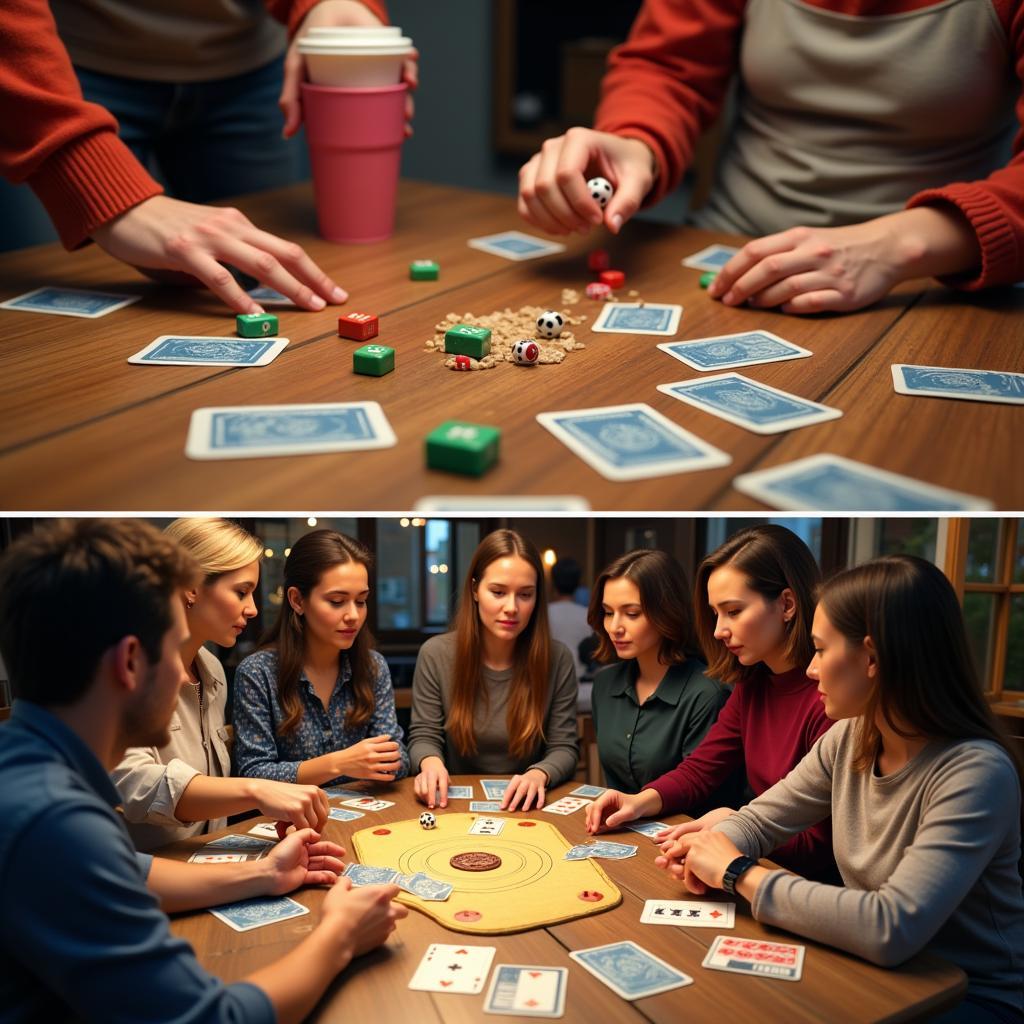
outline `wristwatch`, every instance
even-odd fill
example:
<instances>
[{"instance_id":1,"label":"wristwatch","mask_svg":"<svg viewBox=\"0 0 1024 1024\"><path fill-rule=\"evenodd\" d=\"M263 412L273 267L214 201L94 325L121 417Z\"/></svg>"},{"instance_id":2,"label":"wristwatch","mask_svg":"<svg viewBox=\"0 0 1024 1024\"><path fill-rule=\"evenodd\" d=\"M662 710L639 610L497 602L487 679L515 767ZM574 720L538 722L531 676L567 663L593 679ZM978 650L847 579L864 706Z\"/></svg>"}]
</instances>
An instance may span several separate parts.
<instances>
[{"instance_id":1,"label":"wristwatch","mask_svg":"<svg viewBox=\"0 0 1024 1024\"><path fill-rule=\"evenodd\" d=\"M742 855L733 860L726 868L724 872L722 887L727 894L736 895L736 884L742 875L751 868L757 866L758 861L748 856Z\"/></svg>"}]
</instances>

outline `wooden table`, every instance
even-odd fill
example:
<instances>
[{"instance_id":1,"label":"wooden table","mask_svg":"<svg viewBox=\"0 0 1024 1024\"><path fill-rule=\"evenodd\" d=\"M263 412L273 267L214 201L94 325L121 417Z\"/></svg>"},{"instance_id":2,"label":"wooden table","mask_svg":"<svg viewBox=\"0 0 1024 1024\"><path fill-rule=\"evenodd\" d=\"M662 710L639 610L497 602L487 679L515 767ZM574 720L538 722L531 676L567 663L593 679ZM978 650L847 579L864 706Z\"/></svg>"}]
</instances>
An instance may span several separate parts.
<instances>
[{"instance_id":1,"label":"wooden table","mask_svg":"<svg viewBox=\"0 0 1024 1024\"><path fill-rule=\"evenodd\" d=\"M963 972L934 956L921 954L898 969L885 970L838 951L754 922L744 900L738 899L734 935L798 942L807 946L802 981L791 983L702 969L701 962L717 930L645 926L638 922L646 898L687 898L653 862L655 847L644 837L625 831L612 837L640 844L638 855L626 861L599 862L623 893L623 903L602 914L509 935L469 936L448 930L413 909L384 948L352 964L333 984L312 1018L322 1022L376 1021L463 1022L482 1020L484 996L434 994L409 990L407 984L430 942L488 944L498 947L494 962L564 966L570 971L565 1022L665 1022L714 1020L867 1022L915 1020L955 1004L967 988ZM244 933L235 932L205 912L176 916L172 931L191 942L205 967L228 982L237 980L287 952L315 923L324 890L309 889L293 895L312 910L309 916ZM692 985L628 1004L568 958L568 951L600 945L629 938L695 978ZM372 824L416 818L423 808L413 797L411 779L373 790L396 805L348 824L329 821L324 836L351 848L351 833ZM570 816L548 816L570 843L586 841L582 811ZM201 837L169 846L161 853L183 859L209 838ZM551 800L568 793L577 784L569 783L552 792ZM456 784L477 783L477 777L453 777ZM468 810L467 801L452 801L451 810ZM230 830L244 833L252 821Z\"/></svg>"},{"instance_id":2,"label":"wooden table","mask_svg":"<svg viewBox=\"0 0 1024 1024\"><path fill-rule=\"evenodd\" d=\"M316 238L310 188L304 185L244 198L238 204L258 225L299 242L352 293L349 304L315 313L280 310L281 332L291 344L268 368L137 367L125 360L162 333L234 335L233 317L209 294L153 284L94 247L72 254L50 245L0 256L0 299L46 284L142 293L143 301L95 321L0 310L0 469L6 510L408 510L425 495L577 495L595 510L760 509L761 505L731 488L735 475L825 450L986 498L1002 509L1024 508L1024 474L1019 473L1024 408L894 395L889 366L896 361L1021 370L1024 347L1024 292L1012 289L968 297L922 283L908 284L871 309L848 315L805 318L721 306L698 288L699 272L680 267L680 258L713 241L741 241L691 229L632 223L622 238L574 239L565 254L516 264L467 248L467 237L520 227L511 198L406 181L401 186L396 235L385 243L345 248ZM643 299L683 303L682 339L764 327L813 351L813 358L746 368L752 378L843 409L843 418L773 437L756 435L657 392L655 385L700 375L654 347L658 339L597 334L588 330L600 306L584 297L574 307L562 305L562 288L587 284L585 253L603 245ZM399 439L387 450L290 458L196 462L183 455L190 413L200 406L353 400L380 401ZM537 412L643 401L732 456L729 467L628 483L607 482L535 422ZM563 308L589 316L576 335L588 345L558 365L454 374L424 344L448 312L483 314L526 305ZM423 438L434 426L452 417L502 428L500 463L480 480L424 468ZM382 378L356 376L350 368L353 343L336 337L336 316L347 309L374 312L381 317L380 341L397 349L397 371ZM407 264L422 256L442 263L439 282L410 282Z\"/></svg>"}]
</instances>

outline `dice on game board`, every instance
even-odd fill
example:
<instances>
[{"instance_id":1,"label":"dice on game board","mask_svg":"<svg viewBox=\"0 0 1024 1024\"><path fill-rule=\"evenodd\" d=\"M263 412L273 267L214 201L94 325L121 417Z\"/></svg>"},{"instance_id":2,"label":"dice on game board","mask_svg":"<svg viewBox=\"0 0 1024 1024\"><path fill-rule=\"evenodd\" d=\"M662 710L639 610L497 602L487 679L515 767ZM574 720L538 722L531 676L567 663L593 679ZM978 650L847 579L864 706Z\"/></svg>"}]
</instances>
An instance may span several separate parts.
<instances>
[{"instance_id":1,"label":"dice on game board","mask_svg":"<svg viewBox=\"0 0 1024 1024\"><path fill-rule=\"evenodd\" d=\"M236 319L236 332L240 337L250 338L268 336L276 336L278 332L278 317L273 314L262 313L260 314L237 314Z\"/></svg>"},{"instance_id":2,"label":"dice on game board","mask_svg":"<svg viewBox=\"0 0 1024 1024\"><path fill-rule=\"evenodd\" d=\"M422 828L426 830L430 830L436 828L436 818L431 812L423 812L419 817L419 823Z\"/></svg>"},{"instance_id":3,"label":"dice on game board","mask_svg":"<svg viewBox=\"0 0 1024 1024\"><path fill-rule=\"evenodd\" d=\"M558 312L549 310L544 312L536 320L539 335L547 339L554 339L560 336L564 323L564 319Z\"/></svg>"},{"instance_id":4,"label":"dice on game board","mask_svg":"<svg viewBox=\"0 0 1024 1024\"><path fill-rule=\"evenodd\" d=\"M538 362L540 351L538 344L532 339L522 339L515 343L511 351L513 361L518 365L534 365Z\"/></svg>"},{"instance_id":5,"label":"dice on game board","mask_svg":"<svg viewBox=\"0 0 1024 1024\"><path fill-rule=\"evenodd\" d=\"M379 322L377 316L363 312L351 312L339 318L338 323L338 335L351 340L363 341L378 336Z\"/></svg>"},{"instance_id":6,"label":"dice on game board","mask_svg":"<svg viewBox=\"0 0 1024 1024\"><path fill-rule=\"evenodd\" d=\"M586 186L592 198L599 204L602 209L606 207L613 195L614 191L609 181L602 177L598 176L589 180L586 184Z\"/></svg>"}]
</instances>

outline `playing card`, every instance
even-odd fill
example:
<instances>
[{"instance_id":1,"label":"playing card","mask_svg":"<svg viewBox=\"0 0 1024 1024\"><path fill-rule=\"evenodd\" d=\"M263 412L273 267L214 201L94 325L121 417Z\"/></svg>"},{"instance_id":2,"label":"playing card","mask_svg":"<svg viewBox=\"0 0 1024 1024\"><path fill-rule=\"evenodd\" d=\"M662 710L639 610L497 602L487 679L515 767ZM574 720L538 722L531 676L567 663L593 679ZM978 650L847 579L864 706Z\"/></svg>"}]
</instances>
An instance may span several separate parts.
<instances>
[{"instance_id":1,"label":"playing card","mask_svg":"<svg viewBox=\"0 0 1024 1024\"><path fill-rule=\"evenodd\" d=\"M597 840L587 844L590 858L597 858L617 860L623 860L635 856L638 850L637 845L620 843L604 840Z\"/></svg>"},{"instance_id":2,"label":"playing card","mask_svg":"<svg viewBox=\"0 0 1024 1024\"><path fill-rule=\"evenodd\" d=\"M279 838L275 822L263 822L254 826L249 830L249 834L263 837L274 840L276 842Z\"/></svg>"},{"instance_id":3,"label":"playing card","mask_svg":"<svg viewBox=\"0 0 1024 1024\"><path fill-rule=\"evenodd\" d=\"M845 512L917 511L928 513L992 509L992 503L988 500L922 482L832 454L819 454L785 464L737 476L732 485L739 491L780 510L807 510Z\"/></svg>"},{"instance_id":4,"label":"playing card","mask_svg":"<svg viewBox=\"0 0 1024 1024\"><path fill-rule=\"evenodd\" d=\"M567 968L500 964L495 967L485 1000L484 1012L495 1014L506 1014L531 1017L560 1017L564 1014L568 973Z\"/></svg>"},{"instance_id":5,"label":"playing card","mask_svg":"<svg viewBox=\"0 0 1024 1024\"><path fill-rule=\"evenodd\" d=\"M430 877L424 873L418 871L408 879L405 888L411 894L429 901L442 901L447 900L453 890L453 885Z\"/></svg>"},{"instance_id":6,"label":"playing card","mask_svg":"<svg viewBox=\"0 0 1024 1024\"><path fill-rule=\"evenodd\" d=\"M628 830L644 835L652 839L661 832L670 827L664 823L656 822L646 822L642 823L631 823L623 826Z\"/></svg>"},{"instance_id":7,"label":"playing card","mask_svg":"<svg viewBox=\"0 0 1024 1024\"><path fill-rule=\"evenodd\" d=\"M575 797L566 796L550 804L546 804L542 809L544 812L561 815L569 815L590 804L591 800Z\"/></svg>"},{"instance_id":8,"label":"playing card","mask_svg":"<svg viewBox=\"0 0 1024 1024\"><path fill-rule=\"evenodd\" d=\"M576 861L590 858L590 848L588 844L581 844L572 846L562 858L567 861Z\"/></svg>"},{"instance_id":9,"label":"playing card","mask_svg":"<svg viewBox=\"0 0 1024 1024\"><path fill-rule=\"evenodd\" d=\"M705 968L728 971L742 974L772 977L779 980L799 981L802 975L805 946L723 935L716 936L702 963Z\"/></svg>"},{"instance_id":10,"label":"playing card","mask_svg":"<svg viewBox=\"0 0 1024 1024\"><path fill-rule=\"evenodd\" d=\"M329 818L340 822L346 822L358 819L365 815L361 812L344 807L331 807L329 814Z\"/></svg>"},{"instance_id":11,"label":"playing card","mask_svg":"<svg viewBox=\"0 0 1024 1024\"><path fill-rule=\"evenodd\" d=\"M493 946L452 945L436 943L429 946L409 984L410 989L450 993L477 994L482 991L496 950Z\"/></svg>"},{"instance_id":12,"label":"playing card","mask_svg":"<svg viewBox=\"0 0 1024 1024\"><path fill-rule=\"evenodd\" d=\"M341 801L343 807L350 807L356 809L376 812L394 806L394 802L375 798L367 796L360 797Z\"/></svg>"},{"instance_id":13,"label":"playing card","mask_svg":"<svg viewBox=\"0 0 1024 1024\"><path fill-rule=\"evenodd\" d=\"M745 377L739 373L731 372L693 380L657 385L658 390L688 404L759 434L774 434L842 417L842 411L796 396Z\"/></svg>"},{"instance_id":14,"label":"playing card","mask_svg":"<svg viewBox=\"0 0 1024 1024\"><path fill-rule=\"evenodd\" d=\"M490 817L482 817L474 820L468 831L468 834L477 835L499 835L505 825L505 819Z\"/></svg>"},{"instance_id":15,"label":"playing card","mask_svg":"<svg viewBox=\"0 0 1024 1024\"><path fill-rule=\"evenodd\" d=\"M363 798L367 795L362 792L340 786L334 786L332 787L324 787L323 792L331 799L347 800L348 799L359 799Z\"/></svg>"},{"instance_id":16,"label":"playing card","mask_svg":"<svg viewBox=\"0 0 1024 1024\"><path fill-rule=\"evenodd\" d=\"M673 337L677 332L679 323L683 310L683 306L646 303L625 303L609 302L604 304L591 328L593 332L644 335L653 335L663 337Z\"/></svg>"},{"instance_id":17,"label":"playing card","mask_svg":"<svg viewBox=\"0 0 1024 1024\"><path fill-rule=\"evenodd\" d=\"M512 230L495 234L469 239L467 244L475 249L515 261L522 261L565 251L565 245L529 235L519 231Z\"/></svg>"},{"instance_id":18,"label":"playing card","mask_svg":"<svg viewBox=\"0 0 1024 1024\"><path fill-rule=\"evenodd\" d=\"M210 913L237 931L242 932L308 914L309 909L296 901L286 896L278 897L260 897L223 905L208 909Z\"/></svg>"},{"instance_id":19,"label":"playing card","mask_svg":"<svg viewBox=\"0 0 1024 1024\"><path fill-rule=\"evenodd\" d=\"M500 801L504 796L506 790L510 780L508 779L481 779L480 784L484 791L485 797L489 800L496 800Z\"/></svg>"},{"instance_id":20,"label":"playing card","mask_svg":"<svg viewBox=\"0 0 1024 1024\"><path fill-rule=\"evenodd\" d=\"M221 863L244 862L255 858L250 858L250 855L244 852L206 852L198 851L188 858L188 863L205 864ZM208 849L204 846L203 850Z\"/></svg>"},{"instance_id":21,"label":"playing card","mask_svg":"<svg viewBox=\"0 0 1024 1024\"><path fill-rule=\"evenodd\" d=\"M202 850L218 850L262 855L276 844L264 838L260 838L250 835L237 835L233 834L220 837L206 844ZM275 841L277 836L275 831Z\"/></svg>"},{"instance_id":22,"label":"playing card","mask_svg":"<svg viewBox=\"0 0 1024 1024\"><path fill-rule=\"evenodd\" d=\"M95 319L139 301L140 296L70 288L42 287L0 303L0 309L7 309Z\"/></svg>"},{"instance_id":23,"label":"playing card","mask_svg":"<svg viewBox=\"0 0 1024 1024\"><path fill-rule=\"evenodd\" d=\"M351 879L354 887L367 885L384 884L393 884L400 873L390 868L353 863L349 863L344 870L343 874Z\"/></svg>"},{"instance_id":24,"label":"playing card","mask_svg":"<svg viewBox=\"0 0 1024 1024\"><path fill-rule=\"evenodd\" d=\"M631 941L623 941L588 949L569 952L569 956L626 1000L633 1000L691 984L693 979Z\"/></svg>"},{"instance_id":25,"label":"playing card","mask_svg":"<svg viewBox=\"0 0 1024 1024\"><path fill-rule=\"evenodd\" d=\"M719 244L712 244L680 261L685 267L707 271L718 271L739 251L737 248Z\"/></svg>"},{"instance_id":26,"label":"playing card","mask_svg":"<svg viewBox=\"0 0 1024 1024\"><path fill-rule=\"evenodd\" d=\"M732 461L730 456L685 430L645 403L620 405L537 414L537 421L607 480L626 481L724 466Z\"/></svg>"},{"instance_id":27,"label":"playing card","mask_svg":"<svg viewBox=\"0 0 1024 1024\"><path fill-rule=\"evenodd\" d=\"M294 302L286 296L271 287L262 285L249 289L247 292L250 298L264 306L294 306Z\"/></svg>"},{"instance_id":28,"label":"playing card","mask_svg":"<svg viewBox=\"0 0 1024 1024\"><path fill-rule=\"evenodd\" d=\"M465 786L460 785L456 786L449 786L447 793L449 799L472 799L474 794L472 786Z\"/></svg>"},{"instance_id":29,"label":"playing card","mask_svg":"<svg viewBox=\"0 0 1024 1024\"><path fill-rule=\"evenodd\" d=\"M540 513L560 511L591 512L591 505L583 497L567 495L468 495L433 495L420 498L413 504L412 511L419 512L471 514L489 512L504 515L514 512Z\"/></svg>"},{"instance_id":30,"label":"playing card","mask_svg":"<svg viewBox=\"0 0 1024 1024\"><path fill-rule=\"evenodd\" d=\"M352 402L299 405L264 405L199 408L192 413L185 454L194 459L247 458L326 453L391 447L396 444L396 437L379 404L375 402Z\"/></svg>"},{"instance_id":31,"label":"playing card","mask_svg":"<svg viewBox=\"0 0 1024 1024\"><path fill-rule=\"evenodd\" d=\"M682 362L700 371L709 371L809 357L811 352L765 330L745 332L683 341L661 343L657 347Z\"/></svg>"},{"instance_id":32,"label":"playing card","mask_svg":"<svg viewBox=\"0 0 1024 1024\"><path fill-rule=\"evenodd\" d=\"M1008 404L1024 404L1024 373L901 364L893 364L891 369L895 391L899 394L949 398Z\"/></svg>"},{"instance_id":33,"label":"playing card","mask_svg":"<svg viewBox=\"0 0 1024 1024\"><path fill-rule=\"evenodd\" d=\"M735 921L735 903L726 903L691 901L679 901L651 899L646 901L641 917L641 923L650 924L697 927L733 928Z\"/></svg>"},{"instance_id":34,"label":"playing card","mask_svg":"<svg viewBox=\"0 0 1024 1024\"><path fill-rule=\"evenodd\" d=\"M128 363L143 365L194 365L217 366L264 366L273 361L288 344L289 338L273 337L256 339L170 335L163 335L129 358Z\"/></svg>"},{"instance_id":35,"label":"playing card","mask_svg":"<svg viewBox=\"0 0 1024 1024\"><path fill-rule=\"evenodd\" d=\"M493 800L495 801L472 801L469 806L470 812L481 812L483 813L501 811L501 801Z\"/></svg>"},{"instance_id":36,"label":"playing card","mask_svg":"<svg viewBox=\"0 0 1024 1024\"><path fill-rule=\"evenodd\" d=\"M569 795L574 796L592 799L598 797L607 791L606 788L594 785L584 784L571 791Z\"/></svg>"}]
</instances>

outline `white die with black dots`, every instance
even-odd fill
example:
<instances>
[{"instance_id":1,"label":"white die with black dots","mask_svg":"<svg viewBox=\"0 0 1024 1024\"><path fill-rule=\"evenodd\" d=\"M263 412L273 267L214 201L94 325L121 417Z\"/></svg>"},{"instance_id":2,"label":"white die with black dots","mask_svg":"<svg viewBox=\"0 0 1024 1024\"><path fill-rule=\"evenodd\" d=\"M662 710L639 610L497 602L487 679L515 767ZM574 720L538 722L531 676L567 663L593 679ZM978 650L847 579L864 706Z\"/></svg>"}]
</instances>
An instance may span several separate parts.
<instances>
[{"instance_id":1,"label":"white die with black dots","mask_svg":"<svg viewBox=\"0 0 1024 1024\"><path fill-rule=\"evenodd\" d=\"M536 320L539 335L547 339L559 338L564 325L564 318L556 311L549 310L544 312Z\"/></svg>"},{"instance_id":2,"label":"white die with black dots","mask_svg":"<svg viewBox=\"0 0 1024 1024\"><path fill-rule=\"evenodd\" d=\"M429 830L436 828L436 818L431 812L422 812L419 818L419 823L423 829Z\"/></svg>"},{"instance_id":3,"label":"white die with black dots","mask_svg":"<svg viewBox=\"0 0 1024 1024\"><path fill-rule=\"evenodd\" d=\"M614 194L614 190L610 182L604 178L599 176L591 179L587 182L587 188L592 198L599 204L602 209L606 207Z\"/></svg>"},{"instance_id":4,"label":"white die with black dots","mask_svg":"<svg viewBox=\"0 0 1024 1024\"><path fill-rule=\"evenodd\" d=\"M512 349L512 358L514 362L519 365L534 365L538 362L540 350L535 340L531 339L522 339L515 343Z\"/></svg>"}]
</instances>

